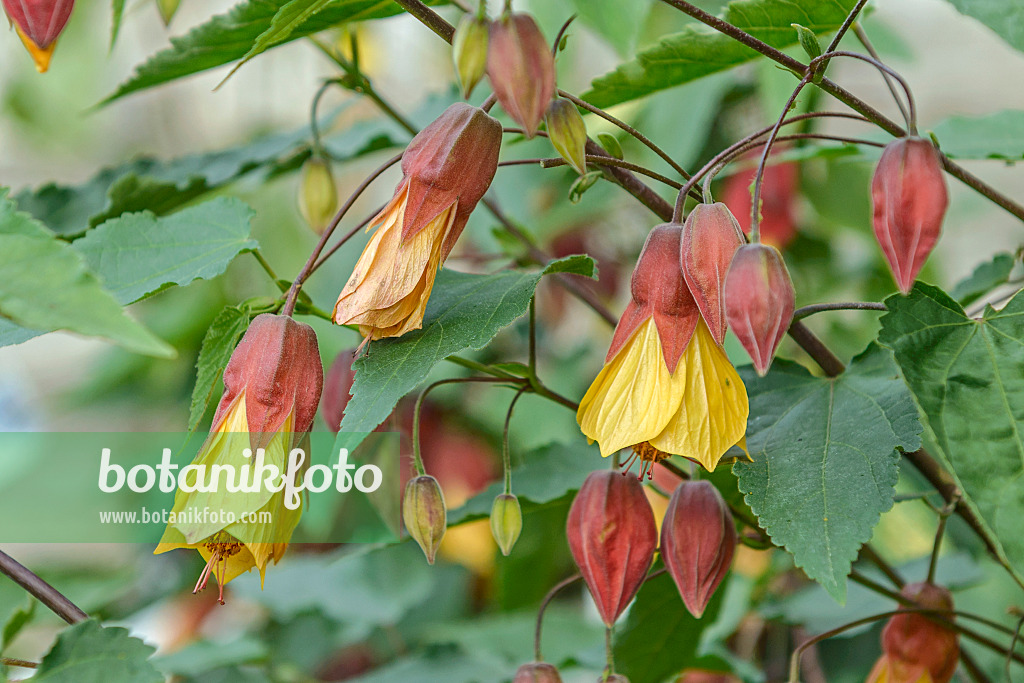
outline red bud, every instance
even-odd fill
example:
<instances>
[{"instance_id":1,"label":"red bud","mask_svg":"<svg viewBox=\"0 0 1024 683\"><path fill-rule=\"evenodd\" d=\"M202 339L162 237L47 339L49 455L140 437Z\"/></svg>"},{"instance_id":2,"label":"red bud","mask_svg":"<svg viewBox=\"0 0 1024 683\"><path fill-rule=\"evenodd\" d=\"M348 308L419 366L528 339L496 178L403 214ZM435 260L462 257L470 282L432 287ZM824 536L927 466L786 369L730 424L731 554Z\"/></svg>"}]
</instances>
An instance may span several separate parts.
<instances>
[{"instance_id":1,"label":"red bud","mask_svg":"<svg viewBox=\"0 0 1024 683\"><path fill-rule=\"evenodd\" d=\"M762 376L766 374L776 350L792 321L795 295L792 282L781 254L774 247L756 243L741 246L735 254L726 277L724 292L726 318L728 323L752 359L756 371Z\"/></svg>"},{"instance_id":2,"label":"red bud","mask_svg":"<svg viewBox=\"0 0 1024 683\"><path fill-rule=\"evenodd\" d=\"M323 371L316 336L312 328L289 317L267 313L256 316L230 358L223 375L225 390L214 417L214 425L218 425L243 392L245 396L246 418L254 449L264 446L274 433L280 430L289 414L293 414L292 430L297 436L310 431L320 399L323 383Z\"/></svg>"},{"instance_id":3,"label":"red bud","mask_svg":"<svg viewBox=\"0 0 1024 683\"><path fill-rule=\"evenodd\" d=\"M901 292L908 292L939 236L943 219L948 203L947 189L938 152L929 140L908 137L893 141L885 147L872 180L873 226L875 234Z\"/></svg>"},{"instance_id":4,"label":"red bud","mask_svg":"<svg viewBox=\"0 0 1024 683\"><path fill-rule=\"evenodd\" d=\"M882 639L883 651L890 659L909 669L920 666L926 668L930 674L933 683L948 683L954 674L959 657L958 635L956 631L936 621L924 614L907 611L891 618L883 630ZM946 588L928 583L913 583L904 587L900 593L923 609L953 611L953 598Z\"/></svg>"},{"instance_id":5,"label":"red bud","mask_svg":"<svg viewBox=\"0 0 1024 683\"><path fill-rule=\"evenodd\" d=\"M533 137L555 92L555 66L553 54L535 20L528 14L508 14L491 24L487 64L487 72L498 101L511 118L523 127L528 137Z\"/></svg>"},{"instance_id":6,"label":"red bud","mask_svg":"<svg viewBox=\"0 0 1024 683\"><path fill-rule=\"evenodd\" d=\"M47 70L54 43L66 25L74 4L74 0L2 0L4 8L12 22L16 25L19 35L35 61L38 70L43 73Z\"/></svg>"},{"instance_id":7,"label":"red bud","mask_svg":"<svg viewBox=\"0 0 1024 683\"><path fill-rule=\"evenodd\" d=\"M435 478L429 475L424 474L413 478L406 484L402 507L403 521L410 536L419 544L425 555L429 564L433 564L439 547L447 528L447 511L443 493L439 484Z\"/></svg>"},{"instance_id":8,"label":"red bud","mask_svg":"<svg viewBox=\"0 0 1024 683\"><path fill-rule=\"evenodd\" d=\"M409 187L409 193L404 212L402 238L406 241L444 210L458 202L455 221L442 250L442 260L447 257L473 209L486 192L496 171L502 132L500 123L481 109L465 103L455 103L412 139L403 155L401 166Z\"/></svg>"},{"instance_id":9,"label":"red bud","mask_svg":"<svg viewBox=\"0 0 1024 683\"><path fill-rule=\"evenodd\" d=\"M329 429L336 433L340 430L340 426L348 402L355 374L352 365L356 356L356 349L347 349L340 352L336 357L328 370L325 377L322 400L322 414Z\"/></svg>"},{"instance_id":10,"label":"red bud","mask_svg":"<svg viewBox=\"0 0 1024 683\"><path fill-rule=\"evenodd\" d=\"M718 490L709 481L685 481L677 487L670 500L662 525L660 549L664 563L675 582L687 609L698 618L702 615L713 593L728 572L734 554L737 538L732 515Z\"/></svg>"},{"instance_id":11,"label":"red bud","mask_svg":"<svg viewBox=\"0 0 1024 683\"><path fill-rule=\"evenodd\" d=\"M605 362L613 358L642 323L653 315L657 327L668 369L673 372L695 329L699 316L699 311L683 276L679 258L682 232L682 225L669 223L657 226L651 231L641 252L631 280L632 301L628 305L617 326Z\"/></svg>"},{"instance_id":12,"label":"red bud","mask_svg":"<svg viewBox=\"0 0 1024 683\"><path fill-rule=\"evenodd\" d=\"M690 669L683 672L676 681L676 683L740 683L739 679L727 673L710 671L695 669Z\"/></svg>"},{"instance_id":13,"label":"red bud","mask_svg":"<svg viewBox=\"0 0 1024 683\"><path fill-rule=\"evenodd\" d=\"M727 324L723 306L723 292L725 277L735 252L745 241L737 221L725 204L719 203L697 205L687 218L683 228L681 244L681 264L685 279L715 341L721 345L724 340Z\"/></svg>"},{"instance_id":14,"label":"red bud","mask_svg":"<svg viewBox=\"0 0 1024 683\"><path fill-rule=\"evenodd\" d=\"M572 554L588 586L605 624L610 628L636 594L645 579L657 545L657 533L653 511L638 480L611 470L601 470L589 474L572 504L567 520L567 537Z\"/></svg>"},{"instance_id":15,"label":"red bud","mask_svg":"<svg viewBox=\"0 0 1024 683\"><path fill-rule=\"evenodd\" d=\"M534 662L520 666L515 675L512 683L562 683L562 680L556 668L550 664L539 662Z\"/></svg>"}]
</instances>

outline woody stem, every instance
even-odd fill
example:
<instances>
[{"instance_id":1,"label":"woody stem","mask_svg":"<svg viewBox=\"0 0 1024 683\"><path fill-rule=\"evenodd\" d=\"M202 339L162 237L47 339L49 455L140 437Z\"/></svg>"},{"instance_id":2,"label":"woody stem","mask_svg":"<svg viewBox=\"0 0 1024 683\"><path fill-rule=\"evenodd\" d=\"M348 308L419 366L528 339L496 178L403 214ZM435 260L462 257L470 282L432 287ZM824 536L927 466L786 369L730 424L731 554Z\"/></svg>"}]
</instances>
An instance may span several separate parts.
<instances>
[{"instance_id":1,"label":"woody stem","mask_svg":"<svg viewBox=\"0 0 1024 683\"><path fill-rule=\"evenodd\" d=\"M69 624L73 624L89 619L88 615L52 586L4 552L0 550L0 571L36 598L45 606Z\"/></svg>"},{"instance_id":2,"label":"woody stem","mask_svg":"<svg viewBox=\"0 0 1024 683\"><path fill-rule=\"evenodd\" d=\"M301 270L292 283L288 293L285 305L282 311L282 315L291 316L294 310L298 294L302 286L311 273L317 260L337 226L348 211L365 190L381 175L388 169L401 160L402 154L397 154L372 172L353 192L335 215L329 224Z\"/></svg>"},{"instance_id":3,"label":"woody stem","mask_svg":"<svg viewBox=\"0 0 1024 683\"><path fill-rule=\"evenodd\" d=\"M0 657L0 664L10 666L21 668L35 669L40 665L34 662L15 658Z\"/></svg>"}]
</instances>

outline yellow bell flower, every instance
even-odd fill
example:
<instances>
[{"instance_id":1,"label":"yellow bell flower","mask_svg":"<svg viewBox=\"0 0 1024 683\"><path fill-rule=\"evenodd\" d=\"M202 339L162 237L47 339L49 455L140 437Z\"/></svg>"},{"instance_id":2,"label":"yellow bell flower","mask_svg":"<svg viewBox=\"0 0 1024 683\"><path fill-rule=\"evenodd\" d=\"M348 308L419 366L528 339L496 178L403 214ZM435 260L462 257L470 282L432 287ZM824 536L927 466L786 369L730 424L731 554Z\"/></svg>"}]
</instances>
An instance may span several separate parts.
<instances>
[{"instance_id":1,"label":"yellow bell flower","mask_svg":"<svg viewBox=\"0 0 1024 683\"><path fill-rule=\"evenodd\" d=\"M679 264L681 226L668 224L654 228L641 254L632 280L632 300L618 323L606 362L579 405L577 420L588 439L599 443L603 457L630 446L635 452L626 465L639 458L641 462L641 475L649 474L654 463L671 455L682 455L712 471L726 451L735 444L743 447L749 406L744 384L722 348L715 342L688 289Z\"/></svg>"}]
</instances>

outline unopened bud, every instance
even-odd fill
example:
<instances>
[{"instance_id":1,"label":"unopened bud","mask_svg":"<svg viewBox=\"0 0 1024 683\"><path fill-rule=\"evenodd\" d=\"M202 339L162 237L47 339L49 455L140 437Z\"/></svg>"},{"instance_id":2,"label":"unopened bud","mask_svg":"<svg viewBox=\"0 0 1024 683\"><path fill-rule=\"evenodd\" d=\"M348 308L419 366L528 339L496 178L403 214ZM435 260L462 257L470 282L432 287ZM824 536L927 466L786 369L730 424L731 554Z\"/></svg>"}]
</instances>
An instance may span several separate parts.
<instances>
[{"instance_id":1,"label":"unopened bud","mask_svg":"<svg viewBox=\"0 0 1024 683\"><path fill-rule=\"evenodd\" d=\"M176 13L180 5L181 0L156 0L157 6L160 14L165 26L169 25L173 17Z\"/></svg>"},{"instance_id":2,"label":"unopened bud","mask_svg":"<svg viewBox=\"0 0 1024 683\"><path fill-rule=\"evenodd\" d=\"M24 45L32 57L40 73L47 71L58 36L64 29L73 8L74 0L2 0L2 4Z\"/></svg>"},{"instance_id":3,"label":"unopened bud","mask_svg":"<svg viewBox=\"0 0 1024 683\"><path fill-rule=\"evenodd\" d=\"M489 24L486 18L467 12L460 21L454 35L452 46L454 66L463 96L468 99L475 87L486 73L489 35Z\"/></svg>"},{"instance_id":4,"label":"unopened bud","mask_svg":"<svg viewBox=\"0 0 1024 683\"><path fill-rule=\"evenodd\" d=\"M329 162L318 155L313 155L302 166L298 201L300 212L305 220L316 233L321 235L333 218L338 208L338 199L336 186Z\"/></svg>"},{"instance_id":5,"label":"unopened bud","mask_svg":"<svg viewBox=\"0 0 1024 683\"><path fill-rule=\"evenodd\" d=\"M502 493L496 497L493 504L490 519L492 534L503 555L508 556L519 537L522 530L522 515L520 503L515 495Z\"/></svg>"},{"instance_id":6,"label":"unopened bud","mask_svg":"<svg viewBox=\"0 0 1024 683\"><path fill-rule=\"evenodd\" d=\"M922 666L930 675L932 683L949 683L956 669L959 658L958 633L953 629L937 620L943 615L916 613L901 606L901 613L891 618L882 632L882 648L894 667L911 669ZM906 585L901 591L902 595L915 603L920 609L951 612L954 606L950 592L944 587L922 582Z\"/></svg>"},{"instance_id":7,"label":"unopened bud","mask_svg":"<svg viewBox=\"0 0 1024 683\"><path fill-rule=\"evenodd\" d=\"M513 12L490 24L487 70L497 100L510 117L524 128L527 137L533 137L555 92L555 68L554 57L539 27L530 15Z\"/></svg>"},{"instance_id":8,"label":"unopened bud","mask_svg":"<svg viewBox=\"0 0 1024 683\"><path fill-rule=\"evenodd\" d=\"M909 137L893 141L885 147L873 177L871 187L874 232L900 290L907 294L939 237L943 219L948 203L947 189L938 152L930 141L921 138Z\"/></svg>"},{"instance_id":9,"label":"unopened bud","mask_svg":"<svg viewBox=\"0 0 1024 683\"><path fill-rule=\"evenodd\" d=\"M765 376L777 348L792 322L795 297L792 281L781 254L773 247L758 243L742 245L735 254L726 277L724 292L726 320L751 358L758 375Z\"/></svg>"},{"instance_id":10,"label":"unopened bud","mask_svg":"<svg viewBox=\"0 0 1024 683\"><path fill-rule=\"evenodd\" d=\"M428 475L420 475L413 478L407 483L404 494L402 514L406 528L410 535L420 546L424 552L429 564L433 564L437 550L445 534L447 526L446 508L443 493L436 479Z\"/></svg>"},{"instance_id":11,"label":"unopened bud","mask_svg":"<svg viewBox=\"0 0 1024 683\"><path fill-rule=\"evenodd\" d=\"M571 551L606 626L611 627L632 600L647 576L657 544L657 532L653 511L638 480L611 470L599 470L588 475L572 503L567 520L567 537Z\"/></svg>"},{"instance_id":12,"label":"unopened bud","mask_svg":"<svg viewBox=\"0 0 1024 683\"><path fill-rule=\"evenodd\" d=\"M712 336L719 345L723 343L727 326L723 303L725 278L736 250L745 243L739 224L725 204L719 202L711 204L698 204L688 216L684 225L681 244L681 265L686 282L707 324Z\"/></svg>"},{"instance_id":13,"label":"unopened bud","mask_svg":"<svg viewBox=\"0 0 1024 683\"><path fill-rule=\"evenodd\" d=\"M515 675L512 683L562 683L562 680L557 669L553 666L549 664L541 662L534 662L520 666Z\"/></svg>"},{"instance_id":14,"label":"unopened bud","mask_svg":"<svg viewBox=\"0 0 1024 683\"><path fill-rule=\"evenodd\" d=\"M576 106L567 100L560 98L552 99L545 115L545 120L550 141L561 156L580 174L586 173L586 151L587 133L584 121Z\"/></svg>"},{"instance_id":15,"label":"unopened bud","mask_svg":"<svg viewBox=\"0 0 1024 683\"><path fill-rule=\"evenodd\" d=\"M734 554L737 538L732 515L718 490L709 481L685 481L676 488L671 498L663 521L661 535L661 552L665 565L673 579L688 610L697 618L702 615L713 593L728 572Z\"/></svg>"}]
</instances>

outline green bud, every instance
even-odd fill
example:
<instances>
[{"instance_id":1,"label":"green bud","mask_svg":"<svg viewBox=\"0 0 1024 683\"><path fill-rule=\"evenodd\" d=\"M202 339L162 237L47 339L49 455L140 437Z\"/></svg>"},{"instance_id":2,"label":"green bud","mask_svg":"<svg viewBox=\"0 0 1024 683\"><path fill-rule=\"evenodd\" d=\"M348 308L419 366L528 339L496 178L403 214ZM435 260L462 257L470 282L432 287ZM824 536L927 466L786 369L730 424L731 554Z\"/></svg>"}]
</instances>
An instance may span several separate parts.
<instances>
[{"instance_id":1,"label":"green bud","mask_svg":"<svg viewBox=\"0 0 1024 683\"><path fill-rule=\"evenodd\" d=\"M168 26L179 7L181 0L155 0L160 14L165 26Z\"/></svg>"},{"instance_id":2,"label":"green bud","mask_svg":"<svg viewBox=\"0 0 1024 683\"><path fill-rule=\"evenodd\" d=\"M575 204L581 201L582 195L602 177L603 173L600 171L592 171L577 178L573 183L569 191L569 199L571 203Z\"/></svg>"},{"instance_id":3,"label":"green bud","mask_svg":"<svg viewBox=\"0 0 1024 683\"><path fill-rule=\"evenodd\" d=\"M547 109L545 116L548 135L553 145L560 155L580 174L586 173L585 149L587 140L587 131L582 117L575 105L561 97L552 100Z\"/></svg>"},{"instance_id":4,"label":"green bud","mask_svg":"<svg viewBox=\"0 0 1024 683\"><path fill-rule=\"evenodd\" d=\"M464 98L468 98L475 87L486 73L489 36L489 22L483 17L468 12L462 17L454 35L452 50L455 69Z\"/></svg>"},{"instance_id":5,"label":"green bud","mask_svg":"<svg viewBox=\"0 0 1024 683\"><path fill-rule=\"evenodd\" d=\"M796 23L790 24L797 32L800 45L808 56L812 60L818 57L823 53L819 42L815 34L808 28Z\"/></svg>"},{"instance_id":6,"label":"green bud","mask_svg":"<svg viewBox=\"0 0 1024 683\"><path fill-rule=\"evenodd\" d=\"M329 162L318 155L313 155L305 163L302 168L299 193L299 206L300 212L306 221L317 234L322 234L335 215L338 203L337 190Z\"/></svg>"},{"instance_id":7,"label":"green bud","mask_svg":"<svg viewBox=\"0 0 1024 683\"><path fill-rule=\"evenodd\" d=\"M407 531L423 550L430 564L434 563L437 550L445 534L447 525L446 510L443 493L437 480L431 476L423 474L411 479L406 486L404 494L402 514Z\"/></svg>"},{"instance_id":8,"label":"green bud","mask_svg":"<svg viewBox=\"0 0 1024 683\"><path fill-rule=\"evenodd\" d=\"M613 157L622 160L624 157L619 140L613 135L606 132L600 132L597 137L600 143L608 153Z\"/></svg>"},{"instance_id":9,"label":"green bud","mask_svg":"<svg viewBox=\"0 0 1024 683\"><path fill-rule=\"evenodd\" d=\"M493 504L490 519L492 534L504 556L508 556L519 537L522 530L522 514L520 504L515 494L502 494L496 496Z\"/></svg>"}]
</instances>

